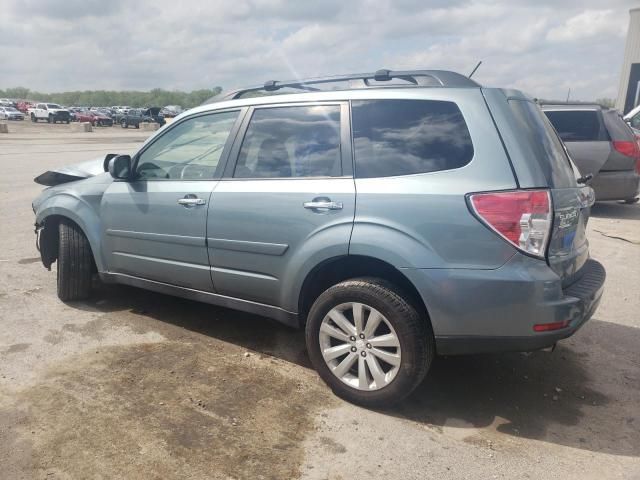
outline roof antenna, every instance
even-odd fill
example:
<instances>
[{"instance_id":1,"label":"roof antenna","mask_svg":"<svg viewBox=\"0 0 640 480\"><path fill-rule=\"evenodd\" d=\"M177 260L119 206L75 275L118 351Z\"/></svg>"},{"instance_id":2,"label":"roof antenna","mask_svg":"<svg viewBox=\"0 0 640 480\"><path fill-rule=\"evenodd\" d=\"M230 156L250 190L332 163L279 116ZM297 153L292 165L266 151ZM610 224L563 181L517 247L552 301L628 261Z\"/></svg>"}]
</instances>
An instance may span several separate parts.
<instances>
[{"instance_id":1,"label":"roof antenna","mask_svg":"<svg viewBox=\"0 0 640 480\"><path fill-rule=\"evenodd\" d=\"M571 90L570 87L569 87L566 99L567 104L569 102Z\"/></svg>"},{"instance_id":2,"label":"roof antenna","mask_svg":"<svg viewBox=\"0 0 640 480\"><path fill-rule=\"evenodd\" d=\"M479 61L478 63L472 71L468 76L468 78L471 78L473 75L475 73L482 63L482 61Z\"/></svg>"}]
</instances>

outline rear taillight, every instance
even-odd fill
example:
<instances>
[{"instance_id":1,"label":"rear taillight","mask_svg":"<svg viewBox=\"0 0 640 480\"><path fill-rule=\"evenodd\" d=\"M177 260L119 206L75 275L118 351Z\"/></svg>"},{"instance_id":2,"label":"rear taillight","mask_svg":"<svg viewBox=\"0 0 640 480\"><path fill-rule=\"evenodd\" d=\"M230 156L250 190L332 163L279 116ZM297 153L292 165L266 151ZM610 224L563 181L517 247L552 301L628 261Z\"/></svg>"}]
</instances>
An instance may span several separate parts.
<instances>
[{"instance_id":1,"label":"rear taillight","mask_svg":"<svg viewBox=\"0 0 640 480\"><path fill-rule=\"evenodd\" d=\"M635 169L638 174L640 174L640 140L636 139L636 141L613 141L613 146L615 150L625 156L630 157L635 159Z\"/></svg>"},{"instance_id":2,"label":"rear taillight","mask_svg":"<svg viewBox=\"0 0 640 480\"><path fill-rule=\"evenodd\" d=\"M549 238L552 222L551 198L548 190L522 190L520 191L481 193L470 195L470 203L477 216L488 226L520 250L536 257L544 258Z\"/></svg>"},{"instance_id":3,"label":"rear taillight","mask_svg":"<svg viewBox=\"0 0 640 480\"><path fill-rule=\"evenodd\" d=\"M637 141L612 141L614 149L623 155L634 158L640 157L640 152Z\"/></svg>"}]
</instances>

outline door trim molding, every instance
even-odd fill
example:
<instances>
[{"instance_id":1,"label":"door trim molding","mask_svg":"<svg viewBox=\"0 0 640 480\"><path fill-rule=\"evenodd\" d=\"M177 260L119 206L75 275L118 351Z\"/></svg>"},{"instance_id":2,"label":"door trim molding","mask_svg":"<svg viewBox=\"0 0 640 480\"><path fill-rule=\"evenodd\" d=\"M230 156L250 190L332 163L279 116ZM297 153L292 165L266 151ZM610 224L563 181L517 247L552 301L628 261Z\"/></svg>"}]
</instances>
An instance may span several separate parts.
<instances>
[{"instance_id":1,"label":"door trim molding","mask_svg":"<svg viewBox=\"0 0 640 480\"><path fill-rule=\"evenodd\" d=\"M182 287L125 274L108 272L100 272L100 278L106 283L116 283L141 288L148 290L198 301L218 306L246 312L270 318L289 326L296 328L300 328L299 317L297 313L291 312L275 306L203 291Z\"/></svg>"},{"instance_id":2,"label":"door trim molding","mask_svg":"<svg viewBox=\"0 0 640 480\"><path fill-rule=\"evenodd\" d=\"M266 255L281 256L285 253L289 246L285 244L236 240L214 238L208 237L207 240L208 248L215 248L219 249L262 254Z\"/></svg>"},{"instance_id":3,"label":"door trim molding","mask_svg":"<svg viewBox=\"0 0 640 480\"><path fill-rule=\"evenodd\" d=\"M201 237L167 234L153 233L112 229L107 229L106 234L114 237L129 238L150 241L195 246L205 246L205 238Z\"/></svg>"}]
</instances>

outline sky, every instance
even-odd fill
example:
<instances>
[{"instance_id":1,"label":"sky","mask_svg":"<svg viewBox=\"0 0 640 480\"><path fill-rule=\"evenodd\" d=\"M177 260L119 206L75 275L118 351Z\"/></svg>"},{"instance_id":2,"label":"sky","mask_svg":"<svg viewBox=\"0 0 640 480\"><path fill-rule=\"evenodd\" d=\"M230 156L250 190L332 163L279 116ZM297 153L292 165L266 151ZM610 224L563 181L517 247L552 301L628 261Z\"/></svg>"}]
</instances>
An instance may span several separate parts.
<instances>
[{"instance_id":1,"label":"sky","mask_svg":"<svg viewBox=\"0 0 640 480\"><path fill-rule=\"evenodd\" d=\"M480 59L483 63L473 79L484 85L517 88L537 98L565 98L570 87L572 99L616 98L629 18L628 9L640 6L640 0L214 0L3 0L0 10L0 89L21 86L43 92L107 89L147 90L157 88L188 90L218 86L228 88L259 84L271 79L279 80L389 69L451 69L467 75Z\"/></svg>"}]
</instances>

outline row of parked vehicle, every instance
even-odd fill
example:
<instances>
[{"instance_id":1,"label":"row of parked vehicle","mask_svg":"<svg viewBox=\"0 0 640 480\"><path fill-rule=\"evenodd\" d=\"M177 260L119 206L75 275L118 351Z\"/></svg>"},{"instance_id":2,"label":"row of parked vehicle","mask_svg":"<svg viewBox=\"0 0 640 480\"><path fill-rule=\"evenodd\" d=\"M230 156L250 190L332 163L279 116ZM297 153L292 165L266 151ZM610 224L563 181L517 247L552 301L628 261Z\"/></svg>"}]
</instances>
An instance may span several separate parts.
<instances>
[{"instance_id":1,"label":"row of parked vehicle","mask_svg":"<svg viewBox=\"0 0 640 480\"><path fill-rule=\"evenodd\" d=\"M127 106L97 107L71 107L67 108L55 103L42 102L36 103L25 101L19 101L15 102L8 99L0 99L0 119L9 120L24 120L27 116L32 122L45 121L52 123L88 122L95 126L112 126L118 123L123 129L132 126L138 129L141 123L150 123L155 122L163 126L166 122L165 118L175 117L184 111L180 106L172 105L162 108L158 107L134 108Z\"/></svg>"}]
</instances>

